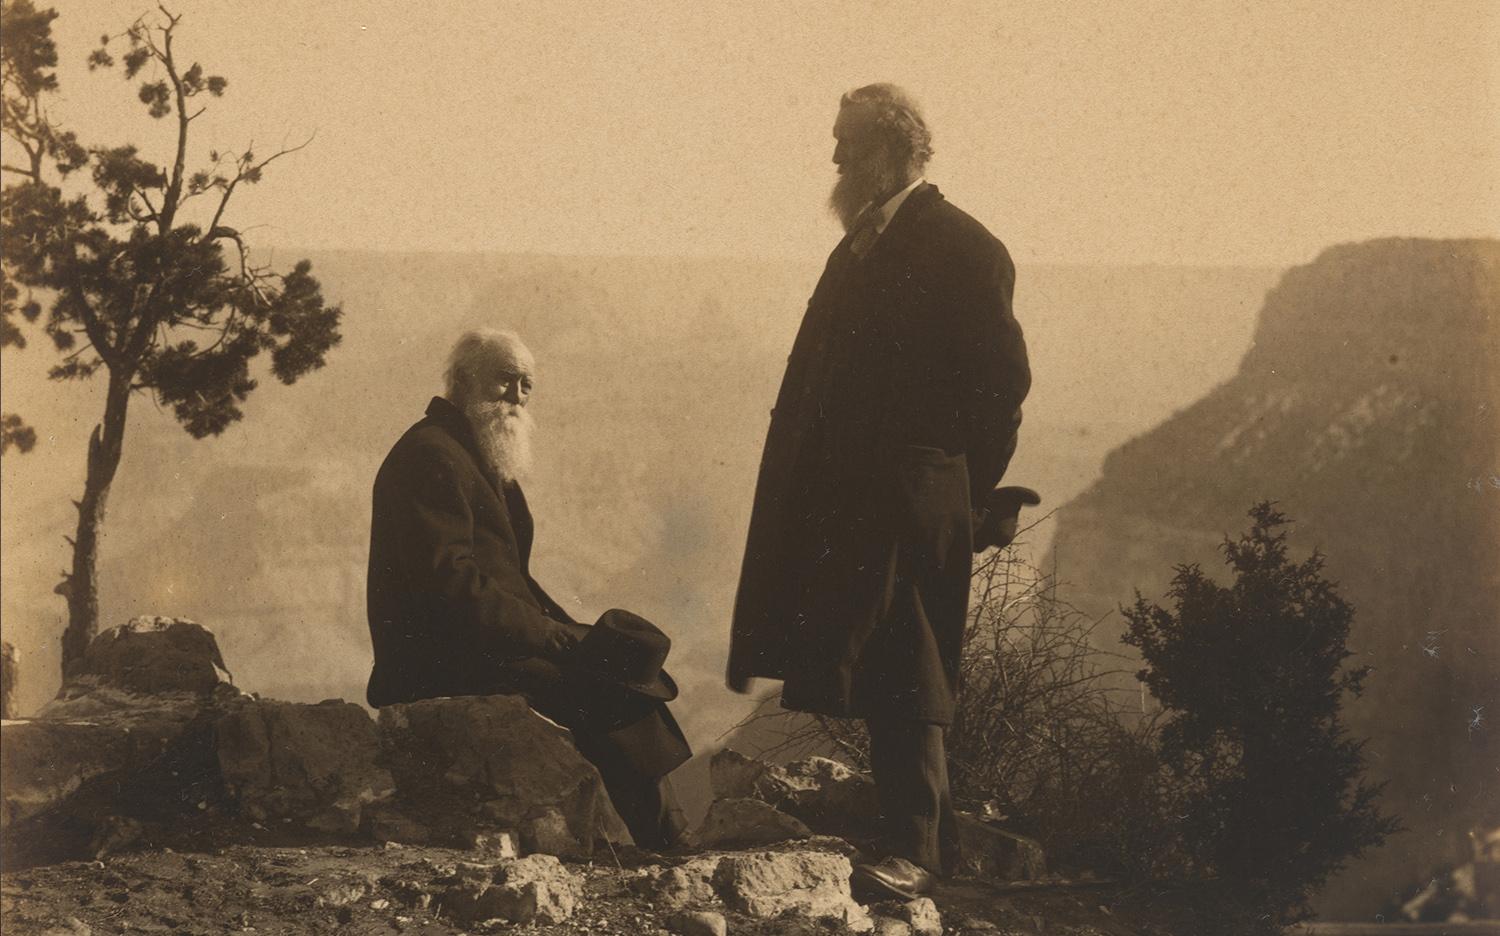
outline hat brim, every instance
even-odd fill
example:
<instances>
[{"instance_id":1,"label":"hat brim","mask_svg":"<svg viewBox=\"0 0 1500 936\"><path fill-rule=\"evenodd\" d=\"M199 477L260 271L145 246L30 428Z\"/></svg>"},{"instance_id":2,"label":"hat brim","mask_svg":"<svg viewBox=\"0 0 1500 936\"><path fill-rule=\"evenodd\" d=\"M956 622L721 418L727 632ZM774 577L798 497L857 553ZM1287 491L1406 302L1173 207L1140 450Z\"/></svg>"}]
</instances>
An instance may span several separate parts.
<instances>
[{"instance_id":1,"label":"hat brim","mask_svg":"<svg viewBox=\"0 0 1500 936\"><path fill-rule=\"evenodd\" d=\"M623 682L607 674L583 667L576 667L575 672L586 675L608 685L627 690L633 693L664 702L674 701L679 693L676 683L665 670L660 671L656 680L646 684Z\"/></svg>"}]
</instances>

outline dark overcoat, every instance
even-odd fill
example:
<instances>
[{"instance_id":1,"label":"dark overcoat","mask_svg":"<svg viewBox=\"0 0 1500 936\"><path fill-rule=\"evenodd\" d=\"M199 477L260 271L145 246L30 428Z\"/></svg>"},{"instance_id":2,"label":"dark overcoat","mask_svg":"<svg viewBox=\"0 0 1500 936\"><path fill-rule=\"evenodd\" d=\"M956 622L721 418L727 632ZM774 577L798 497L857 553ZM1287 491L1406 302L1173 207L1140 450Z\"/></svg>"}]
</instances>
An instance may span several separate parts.
<instances>
[{"instance_id":1,"label":"dark overcoat","mask_svg":"<svg viewBox=\"0 0 1500 936\"><path fill-rule=\"evenodd\" d=\"M1021 405L1031 383L1024 339L1012 311L1014 267L1004 246L973 218L947 202L935 186L923 184L906 199L867 254L856 257L847 238L834 249L805 313L774 409L765 444L733 617L728 678L734 684L750 677L782 678L785 707L834 715L905 718L944 724L952 719L972 563L972 506L1000 480L1015 448Z\"/></svg>"},{"instance_id":2,"label":"dark overcoat","mask_svg":"<svg viewBox=\"0 0 1500 936\"><path fill-rule=\"evenodd\" d=\"M434 397L423 419L410 428L394 446L377 473L373 494L371 543L367 581L367 609L375 660L366 696L372 707L442 696L514 692L516 661L542 655L550 628L544 618L572 622L572 618L533 580L528 566L535 526L520 486L501 483L486 469L466 417L450 401Z\"/></svg>"}]
</instances>

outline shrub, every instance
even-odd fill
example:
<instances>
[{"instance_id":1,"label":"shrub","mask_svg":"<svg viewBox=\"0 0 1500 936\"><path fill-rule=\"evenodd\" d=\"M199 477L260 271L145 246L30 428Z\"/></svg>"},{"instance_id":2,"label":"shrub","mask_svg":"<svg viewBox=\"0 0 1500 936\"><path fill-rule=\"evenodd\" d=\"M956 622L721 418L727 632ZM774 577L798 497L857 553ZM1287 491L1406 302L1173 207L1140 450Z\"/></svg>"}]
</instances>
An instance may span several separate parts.
<instances>
[{"instance_id":1,"label":"shrub","mask_svg":"<svg viewBox=\"0 0 1500 936\"><path fill-rule=\"evenodd\" d=\"M1344 694L1358 694L1370 669L1344 665L1351 654L1346 644L1354 611L1322 575L1323 559L1318 553L1299 563L1288 558L1283 516L1268 502L1251 509L1252 527L1236 541L1226 540L1222 549L1235 578L1230 586L1217 585L1195 565L1179 566L1169 590L1170 611L1140 597L1125 613L1129 627L1125 642L1139 649L1147 666L1138 675L1167 710L1159 745L1173 814L1177 817L1183 865L1178 873L1202 884L1216 906L1213 918L1229 932L1275 931L1309 916L1308 897L1348 859L1378 844L1398 826L1375 807L1378 788L1362 781L1362 743L1349 737L1339 715Z\"/></svg>"}]
</instances>

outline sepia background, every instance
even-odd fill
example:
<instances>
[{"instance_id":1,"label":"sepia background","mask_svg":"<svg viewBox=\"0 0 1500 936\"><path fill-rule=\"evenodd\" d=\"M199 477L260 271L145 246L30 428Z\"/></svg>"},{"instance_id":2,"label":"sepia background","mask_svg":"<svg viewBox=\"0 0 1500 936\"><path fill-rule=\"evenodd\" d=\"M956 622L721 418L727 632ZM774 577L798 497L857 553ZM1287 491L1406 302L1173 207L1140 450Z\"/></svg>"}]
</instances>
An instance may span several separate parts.
<instances>
[{"instance_id":1,"label":"sepia background","mask_svg":"<svg viewBox=\"0 0 1500 936\"><path fill-rule=\"evenodd\" d=\"M1010 480L1037 488L1056 513L1024 545L1073 588L1079 606L1105 617L1138 588L1159 596L1175 562L1205 561L1257 499L1276 498L1298 523L1297 549L1323 548L1362 616L1352 643L1378 667L1354 727L1375 738L1373 772L1408 811L1439 810L1334 887L1329 906L1368 906L1463 842L1465 817L1500 770L1490 726L1463 720L1495 697L1500 470L1495 441L1500 332L1500 2L1145 2L842 4L229 2L181 1L180 54L230 78L229 91L195 125L194 154L312 143L236 199L231 220L278 267L309 256L327 295L344 306L343 340L323 370L288 388L267 380L226 434L195 443L147 399L136 399L101 551L103 625L144 613L192 617L214 630L241 687L283 699L362 698L371 659L363 609L370 481L386 450L440 389L441 361L458 330L479 323L517 328L537 354L540 464L527 488L538 523L535 576L581 620L623 605L672 633L680 715L699 750L714 746L748 706L721 687L729 614L767 414L804 304L839 230L823 206L833 180L831 127L841 92L874 80L897 81L924 103L937 152L927 177L1007 244L1018 266L1015 310L1026 331L1036 378ZM102 408L100 386L48 383L45 340L4 356L3 400L39 429L38 448L3 460L3 628L22 654L22 711L55 692L64 603L51 592L64 565L87 435ZM83 65L102 32L124 29L146 3L58 1L59 91L54 116L88 142L167 148L173 127L146 124L129 85Z\"/></svg>"}]
</instances>

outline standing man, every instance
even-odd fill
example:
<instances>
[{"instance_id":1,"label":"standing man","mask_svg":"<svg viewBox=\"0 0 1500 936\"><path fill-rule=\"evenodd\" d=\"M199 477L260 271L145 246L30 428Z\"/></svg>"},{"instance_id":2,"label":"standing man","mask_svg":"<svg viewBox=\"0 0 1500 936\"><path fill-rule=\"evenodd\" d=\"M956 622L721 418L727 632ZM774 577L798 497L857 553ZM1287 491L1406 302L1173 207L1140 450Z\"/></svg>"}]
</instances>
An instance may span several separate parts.
<instances>
[{"instance_id":1,"label":"standing man","mask_svg":"<svg viewBox=\"0 0 1500 936\"><path fill-rule=\"evenodd\" d=\"M676 686L662 669L671 641L650 623L624 610L607 611L592 628L578 623L532 578L528 564L535 527L519 482L531 465L533 421L527 408L536 370L531 353L514 333L486 328L464 334L453 347L446 378L446 397L433 398L425 414L393 447L375 478L368 578L368 611L375 661L366 696L373 707L457 695L521 694L535 710L570 729L580 752L597 767L614 804L639 847L660 850L678 844L687 827L667 775L692 754L666 703L676 697Z\"/></svg>"},{"instance_id":2,"label":"standing man","mask_svg":"<svg viewBox=\"0 0 1500 936\"><path fill-rule=\"evenodd\" d=\"M910 898L932 892L937 875L956 861L958 846L948 785L943 729L952 722L976 528L1014 535L1014 517L986 517L983 509L1015 450L1020 408L1031 381L1022 331L1011 311L1015 269L1002 243L921 177L932 151L930 134L914 100L894 85L875 84L844 94L833 130L838 178L829 203L848 233L830 255L795 340L765 443L733 620L727 683L743 693L752 677L782 678L784 708L866 720L871 741L871 763L884 818L885 854L857 864L853 884L869 896Z\"/></svg>"}]
</instances>

